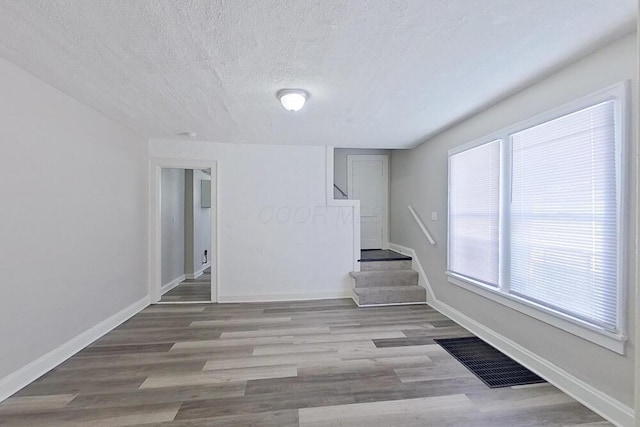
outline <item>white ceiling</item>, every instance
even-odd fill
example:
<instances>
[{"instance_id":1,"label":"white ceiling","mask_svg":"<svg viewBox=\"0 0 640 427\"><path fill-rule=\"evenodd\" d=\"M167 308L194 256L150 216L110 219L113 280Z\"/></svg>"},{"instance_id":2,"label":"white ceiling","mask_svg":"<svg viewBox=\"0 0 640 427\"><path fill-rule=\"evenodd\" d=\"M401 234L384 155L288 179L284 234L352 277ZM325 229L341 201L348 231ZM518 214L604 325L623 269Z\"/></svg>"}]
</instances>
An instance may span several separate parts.
<instances>
[{"instance_id":1,"label":"white ceiling","mask_svg":"<svg viewBox=\"0 0 640 427\"><path fill-rule=\"evenodd\" d=\"M175 137L181 131L198 132L198 139L225 142L400 148L413 146L464 117L635 27L637 1L633 0L179 0L0 0L0 55L96 109L150 137ZM311 92L307 106L299 113L288 113L279 104L275 94L280 88L303 88Z\"/></svg>"}]
</instances>

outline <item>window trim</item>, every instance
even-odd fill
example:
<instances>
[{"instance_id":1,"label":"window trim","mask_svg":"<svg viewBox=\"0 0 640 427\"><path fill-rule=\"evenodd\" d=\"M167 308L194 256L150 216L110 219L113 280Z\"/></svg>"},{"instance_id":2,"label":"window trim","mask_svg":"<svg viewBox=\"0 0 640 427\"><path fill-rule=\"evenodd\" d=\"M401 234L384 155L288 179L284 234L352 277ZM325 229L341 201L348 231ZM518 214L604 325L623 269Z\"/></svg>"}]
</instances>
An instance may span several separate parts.
<instances>
[{"instance_id":1,"label":"window trim","mask_svg":"<svg viewBox=\"0 0 640 427\"><path fill-rule=\"evenodd\" d=\"M491 286L449 270L449 254L447 250L447 269L445 273L449 282L486 298L620 354L624 354L625 350L627 323L626 301L628 293L628 257L626 232L629 228L630 215L624 208L628 200L629 170L629 81L626 80L509 126L478 139L448 150L448 163L451 156L494 141L500 140L500 195L499 280L498 287ZM509 293L510 284L505 279L508 275L509 262L503 262L510 257L510 233L504 231L510 229L509 205L504 199L511 189L511 151L510 136L516 133L609 100L614 100L614 113L616 121L621 124L615 127L616 149L616 174L618 221L617 239L618 259L617 320L616 331L612 332L543 305ZM448 205L450 200L451 167L448 167ZM449 248L449 227L447 223L447 244Z\"/></svg>"}]
</instances>

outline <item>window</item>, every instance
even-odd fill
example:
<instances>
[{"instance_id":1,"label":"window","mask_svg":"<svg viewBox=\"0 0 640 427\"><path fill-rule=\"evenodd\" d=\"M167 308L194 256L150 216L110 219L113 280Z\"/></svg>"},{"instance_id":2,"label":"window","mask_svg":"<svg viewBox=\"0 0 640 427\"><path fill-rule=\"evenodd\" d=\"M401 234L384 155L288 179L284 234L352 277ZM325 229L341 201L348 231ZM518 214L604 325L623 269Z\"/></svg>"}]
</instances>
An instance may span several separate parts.
<instances>
[{"instance_id":1,"label":"window","mask_svg":"<svg viewBox=\"0 0 640 427\"><path fill-rule=\"evenodd\" d=\"M591 331L577 334L589 339L593 331L607 338L593 340L620 353L623 349L621 263L621 222L623 113L625 86L621 84L553 112L497 133L494 137L452 150L449 154L449 231L448 275L451 281L474 291L489 291L492 298L546 321L552 316L551 323L575 333L576 327Z\"/></svg>"},{"instance_id":2,"label":"window","mask_svg":"<svg viewBox=\"0 0 640 427\"><path fill-rule=\"evenodd\" d=\"M450 187L455 190L450 193L449 208L449 270L492 286L498 286L499 224L500 140L489 143L460 153L450 157L449 163L450 173Z\"/></svg>"}]
</instances>

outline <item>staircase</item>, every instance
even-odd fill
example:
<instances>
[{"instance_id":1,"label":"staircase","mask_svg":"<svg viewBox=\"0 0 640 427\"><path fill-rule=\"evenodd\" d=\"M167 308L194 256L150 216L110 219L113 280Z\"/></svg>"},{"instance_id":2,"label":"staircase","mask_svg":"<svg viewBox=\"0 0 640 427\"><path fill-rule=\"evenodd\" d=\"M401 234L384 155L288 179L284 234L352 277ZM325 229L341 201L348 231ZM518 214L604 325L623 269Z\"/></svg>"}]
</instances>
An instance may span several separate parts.
<instances>
[{"instance_id":1,"label":"staircase","mask_svg":"<svg viewBox=\"0 0 640 427\"><path fill-rule=\"evenodd\" d=\"M369 306L399 304L426 304L426 290L418 284L418 273L411 269L412 258L389 250L363 250L360 261L361 272L351 272L350 276L354 279L353 299L360 306Z\"/></svg>"}]
</instances>

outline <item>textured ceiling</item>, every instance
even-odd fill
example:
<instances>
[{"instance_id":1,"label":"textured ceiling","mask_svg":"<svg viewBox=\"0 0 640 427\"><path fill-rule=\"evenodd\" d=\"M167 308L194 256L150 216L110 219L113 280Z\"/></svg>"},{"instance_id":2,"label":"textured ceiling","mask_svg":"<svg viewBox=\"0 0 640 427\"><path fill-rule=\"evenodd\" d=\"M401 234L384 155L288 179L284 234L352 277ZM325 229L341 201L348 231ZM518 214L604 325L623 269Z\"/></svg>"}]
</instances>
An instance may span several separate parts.
<instances>
[{"instance_id":1,"label":"textured ceiling","mask_svg":"<svg viewBox=\"0 0 640 427\"><path fill-rule=\"evenodd\" d=\"M79 100L150 137L175 137L181 131L198 132L198 139L227 142L400 148L413 146L465 116L531 82L554 69L635 28L636 0L183 0L0 0L0 55ZM299 113L289 113L280 106L274 94L281 88L303 88L311 92L307 106Z\"/></svg>"}]
</instances>

